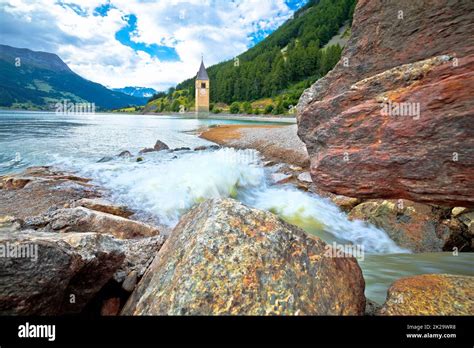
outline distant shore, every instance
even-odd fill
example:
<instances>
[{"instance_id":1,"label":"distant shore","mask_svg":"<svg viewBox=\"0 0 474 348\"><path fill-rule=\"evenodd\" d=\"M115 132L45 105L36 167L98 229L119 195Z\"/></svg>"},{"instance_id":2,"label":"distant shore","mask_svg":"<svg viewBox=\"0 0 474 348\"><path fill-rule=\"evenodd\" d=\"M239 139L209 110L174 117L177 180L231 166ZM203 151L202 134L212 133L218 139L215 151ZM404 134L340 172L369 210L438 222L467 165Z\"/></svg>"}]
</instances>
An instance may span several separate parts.
<instances>
[{"instance_id":1,"label":"distant shore","mask_svg":"<svg viewBox=\"0 0 474 348\"><path fill-rule=\"evenodd\" d=\"M296 117L284 116L266 115L244 114L232 114L222 113L216 114L210 113L209 116L200 116L199 118L213 119L236 120L248 121L265 122L274 122L290 124L296 124ZM167 116L195 117L196 117L196 113L192 112L181 113L177 112L166 112L162 113L146 113L142 115Z\"/></svg>"}]
</instances>

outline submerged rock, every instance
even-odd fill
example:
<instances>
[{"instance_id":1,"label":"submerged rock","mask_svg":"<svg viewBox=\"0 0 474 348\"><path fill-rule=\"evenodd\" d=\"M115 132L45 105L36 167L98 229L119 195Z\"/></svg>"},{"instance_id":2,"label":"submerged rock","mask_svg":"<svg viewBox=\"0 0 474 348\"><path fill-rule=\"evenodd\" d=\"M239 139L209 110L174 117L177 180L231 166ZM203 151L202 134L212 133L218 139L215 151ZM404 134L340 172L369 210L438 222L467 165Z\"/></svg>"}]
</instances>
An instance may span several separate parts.
<instances>
[{"instance_id":1,"label":"submerged rock","mask_svg":"<svg viewBox=\"0 0 474 348\"><path fill-rule=\"evenodd\" d=\"M139 155L144 154L152 152L156 152L164 150L169 150L169 149L168 145L164 143L159 140L157 140L157 141L153 148L145 148L139 151Z\"/></svg>"},{"instance_id":2,"label":"submerged rock","mask_svg":"<svg viewBox=\"0 0 474 348\"><path fill-rule=\"evenodd\" d=\"M450 229L444 224L440 223L440 216L431 206L406 200L372 200L358 205L350 211L348 218L364 220L386 231L390 238L398 245L416 252L429 252L442 251L445 244L451 233Z\"/></svg>"},{"instance_id":3,"label":"submerged rock","mask_svg":"<svg viewBox=\"0 0 474 348\"><path fill-rule=\"evenodd\" d=\"M57 315L80 312L82 309L112 276L122 263L125 256L119 243L110 236L93 233L75 233L63 234L32 231L24 231L13 233L0 232L0 250L3 254L0 258L0 315ZM5 255L7 247L10 255ZM16 256L11 255L16 249Z\"/></svg>"},{"instance_id":4,"label":"submerged rock","mask_svg":"<svg viewBox=\"0 0 474 348\"><path fill-rule=\"evenodd\" d=\"M312 178L319 189L347 196L368 199L403 197L414 201L440 205L474 207L474 128L472 124L474 101L472 94L474 83L474 28L472 21L474 2L464 1L448 5L445 1L437 0L414 4L413 0L385 1L359 0L355 10L350 39L342 54L342 58L333 70L304 92L297 107L298 133L306 145L310 156Z\"/></svg>"},{"instance_id":5,"label":"submerged rock","mask_svg":"<svg viewBox=\"0 0 474 348\"><path fill-rule=\"evenodd\" d=\"M384 315L440 315L444 316L451 315L474 315L474 277L443 274L427 274L399 279L392 284L388 291L387 299L382 308L380 309L379 314Z\"/></svg>"},{"instance_id":6,"label":"submerged rock","mask_svg":"<svg viewBox=\"0 0 474 348\"><path fill-rule=\"evenodd\" d=\"M140 149L139 154L142 155L148 153L155 152L157 151L153 148L145 148L141 150Z\"/></svg>"},{"instance_id":7,"label":"submerged rock","mask_svg":"<svg viewBox=\"0 0 474 348\"><path fill-rule=\"evenodd\" d=\"M169 146L163 142L159 140L158 139L155 145L154 144L154 149L155 151L168 150L169 148Z\"/></svg>"},{"instance_id":8,"label":"submerged rock","mask_svg":"<svg viewBox=\"0 0 474 348\"><path fill-rule=\"evenodd\" d=\"M105 163L113 161L116 158L112 156L106 156L104 157L103 157L96 162L99 163Z\"/></svg>"},{"instance_id":9,"label":"submerged rock","mask_svg":"<svg viewBox=\"0 0 474 348\"><path fill-rule=\"evenodd\" d=\"M116 205L102 198L95 198L93 199L85 198L74 202L71 206L72 208L79 207L83 207L101 212L110 214L122 217L127 218L134 214L134 212L130 210L125 206L120 205Z\"/></svg>"},{"instance_id":10,"label":"submerged rock","mask_svg":"<svg viewBox=\"0 0 474 348\"><path fill-rule=\"evenodd\" d=\"M106 234L110 234L120 239L124 239L140 237L148 237L157 235L161 232L155 227L140 222L127 219L118 216L100 212L82 207L73 208L59 209L41 216L25 219L24 227L29 228L38 229L42 231L69 232L94 232Z\"/></svg>"},{"instance_id":11,"label":"submerged rock","mask_svg":"<svg viewBox=\"0 0 474 348\"><path fill-rule=\"evenodd\" d=\"M208 146L199 146L194 149L194 151L199 151L212 150L216 150L220 149L220 146L218 145L212 145Z\"/></svg>"},{"instance_id":12,"label":"submerged rock","mask_svg":"<svg viewBox=\"0 0 474 348\"><path fill-rule=\"evenodd\" d=\"M131 158L133 156L130 151L126 150L124 151L123 151L117 156L120 158Z\"/></svg>"},{"instance_id":13,"label":"submerged rock","mask_svg":"<svg viewBox=\"0 0 474 348\"><path fill-rule=\"evenodd\" d=\"M124 315L357 315L363 314L365 309L364 282L361 270L353 257L327 257L328 246L319 238L307 235L304 231L283 221L271 213L249 208L231 199L205 201L183 217L143 277L122 311Z\"/></svg>"},{"instance_id":14,"label":"submerged rock","mask_svg":"<svg viewBox=\"0 0 474 348\"><path fill-rule=\"evenodd\" d=\"M171 152L187 151L189 151L192 149L188 147L179 147L181 148L176 148L171 150Z\"/></svg>"}]
</instances>

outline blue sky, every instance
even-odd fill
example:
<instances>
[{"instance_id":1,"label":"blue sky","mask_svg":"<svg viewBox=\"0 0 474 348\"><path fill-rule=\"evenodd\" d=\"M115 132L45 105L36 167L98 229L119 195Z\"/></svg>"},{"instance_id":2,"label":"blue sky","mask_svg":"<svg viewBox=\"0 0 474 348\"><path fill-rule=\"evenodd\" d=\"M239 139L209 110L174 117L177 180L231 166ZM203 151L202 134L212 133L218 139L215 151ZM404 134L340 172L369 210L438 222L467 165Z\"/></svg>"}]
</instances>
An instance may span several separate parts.
<instances>
[{"instance_id":1,"label":"blue sky","mask_svg":"<svg viewBox=\"0 0 474 348\"><path fill-rule=\"evenodd\" d=\"M305 4L307 0L83 0L36 0L9 0L0 2L0 43L56 53L76 72L89 79L111 87L123 87L129 85L149 87L162 90L195 75L202 54L208 66L234 57L256 44L290 18L293 12Z\"/></svg>"}]
</instances>

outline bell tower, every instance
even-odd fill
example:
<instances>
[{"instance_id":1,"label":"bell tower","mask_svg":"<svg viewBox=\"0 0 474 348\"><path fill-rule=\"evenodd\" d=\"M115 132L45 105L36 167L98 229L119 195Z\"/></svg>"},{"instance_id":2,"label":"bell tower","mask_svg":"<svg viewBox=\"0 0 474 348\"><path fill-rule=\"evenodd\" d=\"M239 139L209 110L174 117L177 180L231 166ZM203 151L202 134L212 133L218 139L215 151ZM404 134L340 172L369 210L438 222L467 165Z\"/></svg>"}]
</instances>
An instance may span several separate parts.
<instances>
[{"instance_id":1,"label":"bell tower","mask_svg":"<svg viewBox=\"0 0 474 348\"><path fill-rule=\"evenodd\" d=\"M202 59L201 63L200 68L197 74L195 83L195 109L197 114L205 114L209 113L210 97L210 81Z\"/></svg>"}]
</instances>

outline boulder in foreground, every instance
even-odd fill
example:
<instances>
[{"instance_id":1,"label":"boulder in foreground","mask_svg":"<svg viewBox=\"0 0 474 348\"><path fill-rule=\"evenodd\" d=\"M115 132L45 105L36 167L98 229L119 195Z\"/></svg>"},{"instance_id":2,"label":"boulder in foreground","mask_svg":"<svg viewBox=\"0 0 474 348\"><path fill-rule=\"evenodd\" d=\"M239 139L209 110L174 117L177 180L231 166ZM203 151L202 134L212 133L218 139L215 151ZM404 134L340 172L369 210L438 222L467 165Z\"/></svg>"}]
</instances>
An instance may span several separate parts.
<instances>
[{"instance_id":1,"label":"boulder in foreground","mask_svg":"<svg viewBox=\"0 0 474 348\"><path fill-rule=\"evenodd\" d=\"M0 300L0 315L57 315L80 312L84 307L113 275L122 263L125 257L120 243L110 236L93 233L72 233L64 234L30 231L12 232L0 232Z\"/></svg>"},{"instance_id":2,"label":"boulder in foreground","mask_svg":"<svg viewBox=\"0 0 474 348\"><path fill-rule=\"evenodd\" d=\"M384 315L474 315L474 277L442 274L427 274L399 279L392 284L388 291L387 300L378 313Z\"/></svg>"},{"instance_id":3,"label":"boulder in foreground","mask_svg":"<svg viewBox=\"0 0 474 348\"><path fill-rule=\"evenodd\" d=\"M319 238L310 236L300 229L286 223L271 213L249 208L231 199L205 201L183 217L143 277L122 311L122 315L362 315L365 309L364 282L361 270L353 257L326 257L327 245Z\"/></svg>"}]
</instances>

